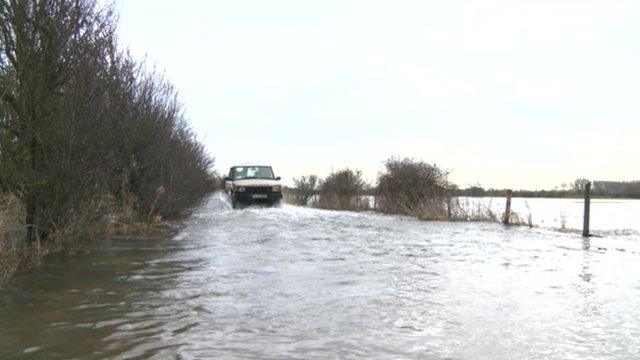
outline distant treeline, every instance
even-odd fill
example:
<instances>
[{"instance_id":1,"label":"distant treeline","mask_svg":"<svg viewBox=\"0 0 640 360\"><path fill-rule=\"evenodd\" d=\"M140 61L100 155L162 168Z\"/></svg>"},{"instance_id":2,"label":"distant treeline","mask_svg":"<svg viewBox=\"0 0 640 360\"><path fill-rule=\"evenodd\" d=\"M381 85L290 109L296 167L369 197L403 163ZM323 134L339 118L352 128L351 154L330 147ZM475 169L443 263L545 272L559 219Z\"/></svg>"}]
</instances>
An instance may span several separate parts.
<instances>
[{"instance_id":1,"label":"distant treeline","mask_svg":"<svg viewBox=\"0 0 640 360\"><path fill-rule=\"evenodd\" d=\"M0 197L18 199L27 244L51 242L80 234L111 214L119 221L147 221L180 216L206 193L212 180L210 170L213 161L188 125L173 87L163 76L147 69L145 65L133 59L117 44L115 6L105 6L99 0L14 0L0 2Z\"/></svg>"},{"instance_id":2,"label":"distant treeline","mask_svg":"<svg viewBox=\"0 0 640 360\"><path fill-rule=\"evenodd\" d=\"M640 181L626 182L602 181L593 181L591 193L592 197L609 198L617 198L640 199ZM584 187L588 180L582 178L569 185L563 184L558 189L548 190L516 190L512 191L512 196L526 198L580 198L584 196ZM458 196L481 197L505 197L507 193L508 189L485 189L480 186L473 186L463 189L456 189L452 192Z\"/></svg>"}]
</instances>

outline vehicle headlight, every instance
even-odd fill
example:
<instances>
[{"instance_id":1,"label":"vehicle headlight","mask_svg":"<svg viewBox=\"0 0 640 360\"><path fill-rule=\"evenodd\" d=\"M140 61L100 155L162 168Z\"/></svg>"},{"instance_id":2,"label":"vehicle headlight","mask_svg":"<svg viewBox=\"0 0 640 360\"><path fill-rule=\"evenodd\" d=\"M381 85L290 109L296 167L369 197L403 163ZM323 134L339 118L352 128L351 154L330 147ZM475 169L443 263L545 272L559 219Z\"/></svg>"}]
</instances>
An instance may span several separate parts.
<instances>
[{"instance_id":1,"label":"vehicle headlight","mask_svg":"<svg viewBox=\"0 0 640 360\"><path fill-rule=\"evenodd\" d=\"M277 186L273 186L272 191L275 192L281 192L281 186L279 185L275 185Z\"/></svg>"},{"instance_id":2,"label":"vehicle headlight","mask_svg":"<svg viewBox=\"0 0 640 360\"><path fill-rule=\"evenodd\" d=\"M243 186L239 186L241 187L238 187L238 192L245 192L246 190L247 189Z\"/></svg>"}]
</instances>

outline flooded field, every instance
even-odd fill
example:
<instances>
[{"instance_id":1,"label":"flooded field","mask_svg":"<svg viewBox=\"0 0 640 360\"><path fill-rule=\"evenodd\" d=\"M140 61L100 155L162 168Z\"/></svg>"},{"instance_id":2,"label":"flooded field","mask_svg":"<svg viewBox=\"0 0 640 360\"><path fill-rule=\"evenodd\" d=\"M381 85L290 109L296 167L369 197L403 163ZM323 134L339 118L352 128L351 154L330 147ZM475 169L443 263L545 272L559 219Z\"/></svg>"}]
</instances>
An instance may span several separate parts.
<instances>
[{"instance_id":1,"label":"flooded field","mask_svg":"<svg viewBox=\"0 0 640 360\"><path fill-rule=\"evenodd\" d=\"M534 228L506 227L497 224L422 222L410 218L364 213L351 213L284 206L280 208L232 211L222 194L215 194L173 235L164 237L117 238L95 245L86 255L47 262L44 266L20 277L0 292L0 359L100 359L104 358L201 359L327 359L344 358L383 359L640 359L640 235L632 217L627 226L608 221L595 203L593 224L601 236L586 240L571 232L555 232L556 224ZM640 213L640 202L608 203L607 213ZM534 218L552 219L558 207L529 203ZM568 228L579 212L564 210ZM549 199L570 210L579 205Z\"/></svg>"},{"instance_id":2,"label":"flooded field","mask_svg":"<svg viewBox=\"0 0 640 360\"><path fill-rule=\"evenodd\" d=\"M552 229L581 230L583 223L584 200L578 199L532 198L512 198L512 211L516 212L525 222L530 215L534 226ZM591 229L595 235L605 236L630 234L640 234L640 200L614 199L591 199ZM504 214L506 198L487 198L459 198L460 203L471 209L478 207L487 207L497 214Z\"/></svg>"}]
</instances>

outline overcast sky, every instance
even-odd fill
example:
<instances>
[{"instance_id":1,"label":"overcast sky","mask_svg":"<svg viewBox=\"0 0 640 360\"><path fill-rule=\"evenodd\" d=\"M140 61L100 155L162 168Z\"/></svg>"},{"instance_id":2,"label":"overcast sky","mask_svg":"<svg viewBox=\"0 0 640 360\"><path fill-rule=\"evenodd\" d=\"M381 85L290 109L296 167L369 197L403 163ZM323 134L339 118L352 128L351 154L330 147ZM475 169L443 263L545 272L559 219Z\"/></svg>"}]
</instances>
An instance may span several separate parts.
<instances>
[{"instance_id":1,"label":"overcast sky","mask_svg":"<svg viewBox=\"0 0 640 360\"><path fill-rule=\"evenodd\" d=\"M268 163L289 182L292 177L310 173L322 175L346 166L360 169L373 181L386 158L392 155L415 157L451 170L451 180L462 186L479 183L486 187L550 188L578 177L619 180L640 179L640 2L615 0L483 1L262 1L199 1L119 0L121 41L139 59L145 58L164 72L176 86L197 135L217 159L215 167L223 171L237 163Z\"/></svg>"}]
</instances>

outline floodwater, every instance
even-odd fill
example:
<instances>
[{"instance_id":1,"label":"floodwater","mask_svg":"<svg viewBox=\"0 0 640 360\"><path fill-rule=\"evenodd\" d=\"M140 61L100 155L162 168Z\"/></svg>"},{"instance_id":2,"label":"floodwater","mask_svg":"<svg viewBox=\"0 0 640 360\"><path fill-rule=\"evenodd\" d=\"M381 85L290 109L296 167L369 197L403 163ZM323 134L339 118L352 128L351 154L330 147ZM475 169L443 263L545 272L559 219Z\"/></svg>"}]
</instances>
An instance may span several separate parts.
<instances>
[{"instance_id":1,"label":"floodwater","mask_svg":"<svg viewBox=\"0 0 640 360\"><path fill-rule=\"evenodd\" d=\"M100 243L86 255L49 261L40 268L22 276L0 292L0 359L100 359L104 358L207 359L640 359L640 233L632 231L612 232L587 241L572 232L560 232L542 228L506 227L496 224L423 222L408 218L365 213L351 213L284 206L280 208L232 211L221 194L211 196L175 235L162 237L116 238Z\"/></svg>"},{"instance_id":2,"label":"floodwater","mask_svg":"<svg viewBox=\"0 0 640 360\"><path fill-rule=\"evenodd\" d=\"M530 198L512 198L512 211L518 214L523 220L527 221L530 215L532 224L538 227L546 228L572 230L581 230L583 225L584 199ZM636 234L640 233L640 200L618 199L591 199L591 205L590 228L595 235L606 236L613 235ZM458 199L459 203L464 207L472 210L477 207L490 209L496 214L503 215L505 208L506 198L463 198Z\"/></svg>"}]
</instances>

